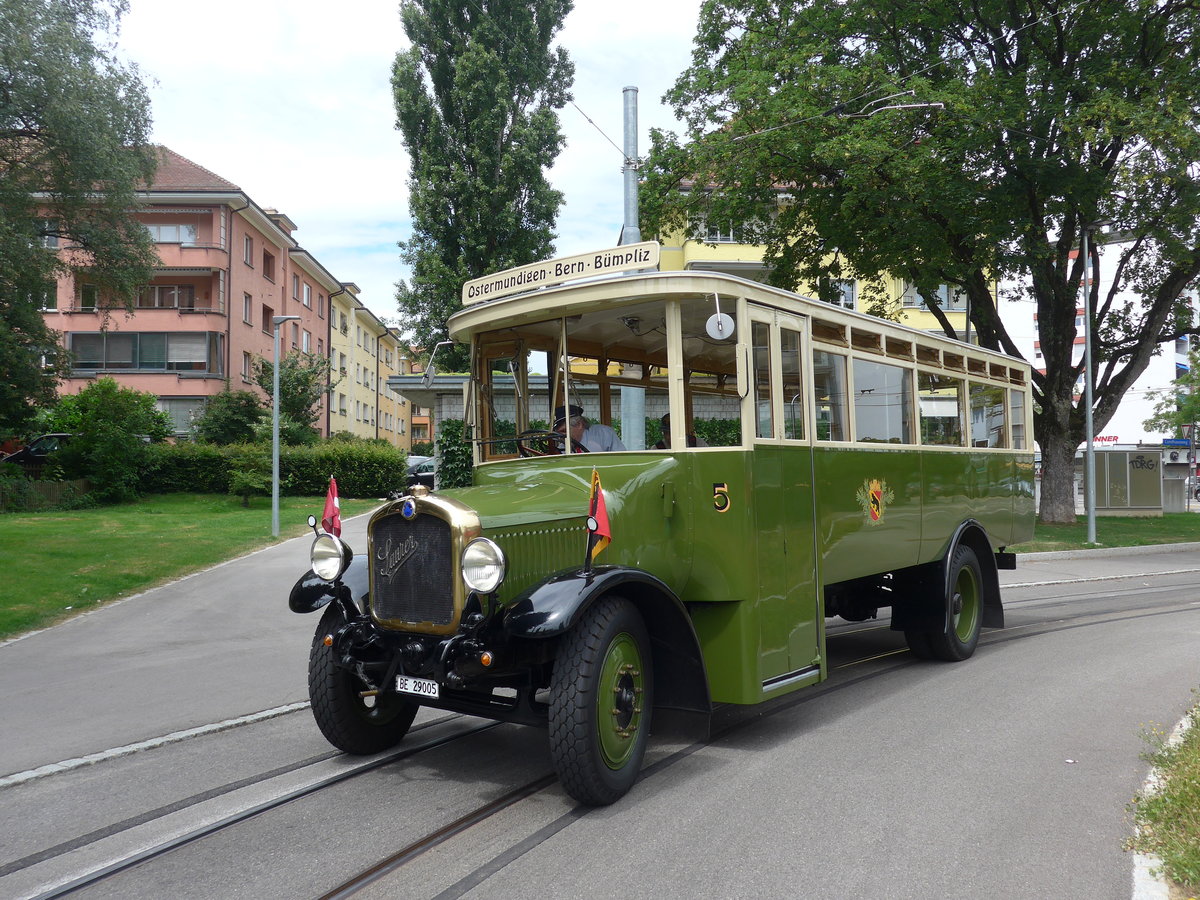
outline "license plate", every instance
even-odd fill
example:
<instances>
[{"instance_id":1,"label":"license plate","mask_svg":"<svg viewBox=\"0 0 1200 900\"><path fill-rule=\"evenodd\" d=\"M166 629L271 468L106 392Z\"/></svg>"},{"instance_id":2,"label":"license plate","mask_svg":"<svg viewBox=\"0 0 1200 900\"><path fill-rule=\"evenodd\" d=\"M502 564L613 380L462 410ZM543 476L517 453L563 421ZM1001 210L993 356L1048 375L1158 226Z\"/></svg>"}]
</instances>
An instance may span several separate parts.
<instances>
[{"instance_id":1,"label":"license plate","mask_svg":"<svg viewBox=\"0 0 1200 900\"><path fill-rule=\"evenodd\" d=\"M435 680L416 678L403 675L398 675L396 682L396 688L398 692L436 699L439 697L439 685Z\"/></svg>"}]
</instances>

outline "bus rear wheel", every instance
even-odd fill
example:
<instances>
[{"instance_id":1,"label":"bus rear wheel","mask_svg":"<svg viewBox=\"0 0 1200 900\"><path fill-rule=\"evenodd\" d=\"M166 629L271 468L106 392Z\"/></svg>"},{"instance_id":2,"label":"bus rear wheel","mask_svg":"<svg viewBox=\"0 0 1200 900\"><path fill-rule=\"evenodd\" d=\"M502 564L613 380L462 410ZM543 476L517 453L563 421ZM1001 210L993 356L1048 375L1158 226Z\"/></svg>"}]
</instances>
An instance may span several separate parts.
<instances>
[{"instance_id":1,"label":"bus rear wheel","mask_svg":"<svg viewBox=\"0 0 1200 900\"><path fill-rule=\"evenodd\" d=\"M983 585L982 570L975 552L967 545L958 545L951 559L949 586L946 598L948 629L939 632L905 631L906 640L913 655L922 659L937 659L947 661L962 661L973 655L979 641L983 610Z\"/></svg>"},{"instance_id":2,"label":"bus rear wheel","mask_svg":"<svg viewBox=\"0 0 1200 900\"><path fill-rule=\"evenodd\" d=\"M586 611L577 626L566 635L555 661L550 694L549 727L550 749L555 769L566 791L580 803L593 806L609 805L625 794L637 778L648 741L653 700L653 684L648 634L638 610L626 600L610 595Z\"/></svg>"}]
</instances>

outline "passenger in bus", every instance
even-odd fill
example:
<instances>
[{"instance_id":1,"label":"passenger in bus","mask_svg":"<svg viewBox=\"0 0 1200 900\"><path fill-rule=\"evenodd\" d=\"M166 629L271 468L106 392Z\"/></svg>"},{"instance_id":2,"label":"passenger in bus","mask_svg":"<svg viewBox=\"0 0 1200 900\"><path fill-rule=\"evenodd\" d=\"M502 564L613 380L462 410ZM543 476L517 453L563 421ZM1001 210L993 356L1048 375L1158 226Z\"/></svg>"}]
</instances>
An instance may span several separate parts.
<instances>
[{"instance_id":1,"label":"passenger in bus","mask_svg":"<svg viewBox=\"0 0 1200 900\"><path fill-rule=\"evenodd\" d=\"M670 425L670 414L668 413L661 416L661 429L662 437L655 445L655 449L670 449L671 444ZM689 432L686 436L686 442L688 447L707 447L708 445L704 440Z\"/></svg>"},{"instance_id":2,"label":"passenger in bus","mask_svg":"<svg viewBox=\"0 0 1200 900\"><path fill-rule=\"evenodd\" d=\"M562 406L556 408L553 430L561 434L569 434L573 444L580 444L589 452L621 451L627 449L611 427L598 423L591 423L584 417L582 408L572 404L569 409Z\"/></svg>"}]
</instances>

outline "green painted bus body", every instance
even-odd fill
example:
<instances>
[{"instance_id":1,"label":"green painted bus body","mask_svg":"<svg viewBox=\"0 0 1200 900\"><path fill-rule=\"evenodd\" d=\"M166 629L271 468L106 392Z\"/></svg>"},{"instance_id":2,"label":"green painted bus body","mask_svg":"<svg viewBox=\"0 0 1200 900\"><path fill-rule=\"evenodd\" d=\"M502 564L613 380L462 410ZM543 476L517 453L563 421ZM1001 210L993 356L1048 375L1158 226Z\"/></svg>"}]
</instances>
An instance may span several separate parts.
<instances>
[{"instance_id":1,"label":"green painted bus body","mask_svg":"<svg viewBox=\"0 0 1200 900\"><path fill-rule=\"evenodd\" d=\"M1033 518L1033 465L1030 453L925 449L759 444L752 450L736 448L673 453L657 451L557 456L483 463L475 469L475 487L444 491L478 512L483 532L505 550L510 570L497 598L504 604L557 571L582 567L586 549L585 519L592 469L601 475L613 539L596 563L635 567L659 578L686 604L699 639L713 701L746 704L759 702L826 678L823 595L824 586L941 560L956 529L969 518L983 525L995 549L1030 538ZM873 516L869 499L874 481L883 506Z\"/></svg>"}]
</instances>

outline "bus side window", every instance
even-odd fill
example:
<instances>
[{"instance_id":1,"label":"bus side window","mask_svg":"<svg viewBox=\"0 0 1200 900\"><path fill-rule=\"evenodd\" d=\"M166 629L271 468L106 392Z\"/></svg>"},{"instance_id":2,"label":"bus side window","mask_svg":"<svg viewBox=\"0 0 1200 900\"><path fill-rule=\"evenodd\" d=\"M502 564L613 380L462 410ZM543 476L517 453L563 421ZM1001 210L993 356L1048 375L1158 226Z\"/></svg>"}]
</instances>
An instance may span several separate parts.
<instances>
[{"instance_id":1,"label":"bus side window","mask_svg":"<svg viewBox=\"0 0 1200 900\"><path fill-rule=\"evenodd\" d=\"M815 349L813 356L814 362L814 393L816 405L816 439L827 441L847 441L846 380L846 358L841 355Z\"/></svg>"},{"instance_id":2,"label":"bus side window","mask_svg":"<svg viewBox=\"0 0 1200 900\"><path fill-rule=\"evenodd\" d=\"M763 438L774 438L774 431L771 386L770 326L762 322L753 322L752 326L753 342L753 383L756 437Z\"/></svg>"},{"instance_id":3,"label":"bus side window","mask_svg":"<svg viewBox=\"0 0 1200 900\"><path fill-rule=\"evenodd\" d=\"M1005 426L1006 404L1005 389L1001 387L971 382L969 390L971 411L971 444L975 447L1006 447Z\"/></svg>"},{"instance_id":4,"label":"bus side window","mask_svg":"<svg viewBox=\"0 0 1200 900\"><path fill-rule=\"evenodd\" d=\"M928 445L953 446L963 447L962 397L963 393L963 382L959 379L938 373L922 372L918 372L918 396L921 436L921 443Z\"/></svg>"},{"instance_id":5,"label":"bus side window","mask_svg":"<svg viewBox=\"0 0 1200 900\"><path fill-rule=\"evenodd\" d=\"M895 366L862 359L854 359L856 441L877 443L912 443L913 422L911 392L911 371Z\"/></svg>"},{"instance_id":6,"label":"bus side window","mask_svg":"<svg viewBox=\"0 0 1200 900\"><path fill-rule=\"evenodd\" d=\"M801 335L797 332L782 328L781 333L782 383L784 412L784 435L785 439L800 440L805 437L804 420L804 403L801 358Z\"/></svg>"}]
</instances>

